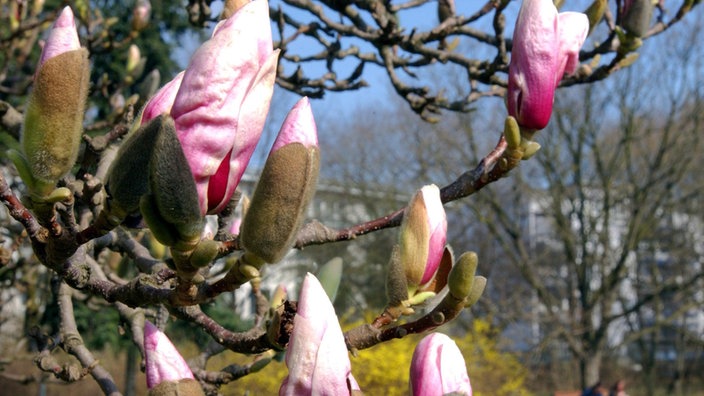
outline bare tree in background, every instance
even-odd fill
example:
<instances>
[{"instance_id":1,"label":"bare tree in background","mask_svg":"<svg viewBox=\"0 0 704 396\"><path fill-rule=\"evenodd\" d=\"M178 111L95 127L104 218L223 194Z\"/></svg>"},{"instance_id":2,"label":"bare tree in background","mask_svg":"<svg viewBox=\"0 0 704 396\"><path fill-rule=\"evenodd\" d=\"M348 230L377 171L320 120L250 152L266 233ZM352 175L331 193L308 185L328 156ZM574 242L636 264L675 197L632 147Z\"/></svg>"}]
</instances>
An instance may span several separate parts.
<instances>
[{"instance_id":1,"label":"bare tree in background","mask_svg":"<svg viewBox=\"0 0 704 396\"><path fill-rule=\"evenodd\" d=\"M487 217L487 228L513 266L520 272L542 309L536 313L533 308L524 310L525 320L540 320L542 346L565 345L570 354L579 360L582 386L592 385L600 379L602 364L614 350L635 341L640 345L651 337L663 334L670 324L679 323L686 332L683 320L693 308L701 304L696 294L702 287L702 252L697 237L701 232L702 216L696 206L704 187L698 176L697 154L702 148L701 90L690 81L702 72L697 60L687 64L692 68L669 67L674 59L689 58L695 51L694 42L685 36L677 42L685 44L667 52L669 57L651 60L650 65L627 73L607 92L596 85L560 97L552 125L542 136L543 147L533 169L516 178L508 194L478 194L476 213L485 214L490 206L492 214ZM668 76L665 85L643 84L638 75L651 75L656 69ZM652 345L640 352L651 357L657 352ZM652 360L645 378L656 378ZM523 211L525 222L517 221ZM647 386L649 395L655 389Z\"/></svg>"}]
</instances>

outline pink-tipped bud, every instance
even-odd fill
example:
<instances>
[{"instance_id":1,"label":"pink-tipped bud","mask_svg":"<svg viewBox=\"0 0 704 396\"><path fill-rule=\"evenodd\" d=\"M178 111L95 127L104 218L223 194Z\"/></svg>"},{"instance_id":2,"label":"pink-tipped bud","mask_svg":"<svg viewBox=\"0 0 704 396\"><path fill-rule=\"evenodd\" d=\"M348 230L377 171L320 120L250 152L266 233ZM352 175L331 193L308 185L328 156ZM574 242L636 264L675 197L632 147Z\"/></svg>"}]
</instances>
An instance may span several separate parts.
<instances>
[{"instance_id":1,"label":"pink-tipped bud","mask_svg":"<svg viewBox=\"0 0 704 396\"><path fill-rule=\"evenodd\" d=\"M447 225L446 215L440 197L440 191L436 185L427 185L417 192L411 200L405 212L400 232L400 259L405 271L408 288L416 288L430 282L437 271L442 257L446 241Z\"/></svg>"},{"instance_id":2,"label":"pink-tipped bud","mask_svg":"<svg viewBox=\"0 0 704 396\"><path fill-rule=\"evenodd\" d=\"M294 319L294 328L291 335L286 354L286 364L290 372L284 380L279 391L279 395L301 396L312 395L326 396L349 395L352 389L360 389L351 374L351 366L343 334L333 307L322 286L310 272L305 278L300 293L297 312Z\"/></svg>"},{"instance_id":3,"label":"pink-tipped bud","mask_svg":"<svg viewBox=\"0 0 704 396\"><path fill-rule=\"evenodd\" d=\"M132 16L132 29L136 31L140 31L148 26L151 14L151 3L147 0L138 0L135 5Z\"/></svg>"},{"instance_id":4,"label":"pink-tipped bud","mask_svg":"<svg viewBox=\"0 0 704 396\"><path fill-rule=\"evenodd\" d=\"M146 320L144 330L145 368L147 383L147 387L151 389L164 381L177 382L183 379L195 379L188 365L175 347L166 335L150 322Z\"/></svg>"},{"instance_id":5,"label":"pink-tipped bud","mask_svg":"<svg viewBox=\"0 0 704 396\"><path fill-rule=\"evenodd\" d=\"M464 359L455 342L446 335L439 333L432 333L421 340L415 349L412 359L410 371L410 387L412 396L440 396L448 394L471 396L472 391Z\"/></svg>"},{"instance_id":6,"label":"pink-tipped bud","mask_svg":"<svg viewBox=\"0 0 704 396\"><path fill-rule=\"evenodd\" d=\"M308 97L302 97L289 112L283 123L280 131L270 151L272 153L289 144L299 143L308 148L318 146L317 128Z\"/></svg>"},{"instance_id":7,"label":"pink-tipped bud","mask_svg":"<svg viewBox=\"0 0 704 396\"><path fill-rule=\"evenodd\" d=\"M306 210L315 191L319 170L319 155L317 136L317 130L308 98L302 98L288 114L270 153L254 193L242 225L240 239L244 249L269 263L275 263L281 260L294 244L296 235L302 225Z\"/></svg>"},{"instance_id":8,"label":"pink-tipped bud","mask_svg":"<svg viewBox=\"0 0 704 396\"><path fill-rule=\"evenodd\" d=\"M62 10L54 24L44 45L40 59L39 66L43 65L47 60L69 51L80 49L80 45L73 13L70 7L66 6Z\"/></svg>"},{"instance_id":9,"label":"pink-tipped bud","mask_svg":"<svg viewBox=\"0 0 704 396\"><path fill-rule=\"evenodd\" d=\"M589 30L589 20L585 14L572 12L559 13L551 0L524 0L521 6L514 31L512 53L509 74L507 104L509 114L517 119L520 126L535 130L543 129L549 121L552 110L555 90L565 73L573 74L579 64L578 54Z\"/></svg>"}]
</instances>

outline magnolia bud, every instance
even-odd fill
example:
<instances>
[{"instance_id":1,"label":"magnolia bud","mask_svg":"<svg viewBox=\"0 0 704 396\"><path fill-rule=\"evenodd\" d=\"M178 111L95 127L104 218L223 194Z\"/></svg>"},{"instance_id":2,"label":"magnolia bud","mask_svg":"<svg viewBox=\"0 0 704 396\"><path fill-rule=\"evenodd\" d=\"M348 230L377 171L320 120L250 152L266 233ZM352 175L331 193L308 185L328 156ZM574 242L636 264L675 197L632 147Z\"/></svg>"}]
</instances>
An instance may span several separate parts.
<instances>
[{"instance_id":1,"label":"magnolia bud","mask_svg":"<svg viewBox=\"0 0 704 396\"><path fill-rule=\"evenodd\" d=\"M242 224L240 237L244 249L270 263L275 263L281 260L294 243L296 234L300 228L307 207L315 191L319 170L319 151L317 141L317 131L310 106L307 98L302 98L289 113L273 146L253 195L250 206Z\"/></svg>"},{"instance_id":2,"label":"magnolia bud","mask_svg":"<svg viewBox=\"0 0 704 396\"><path fill-rule=\"evenodd\" d=\"M589 27L588 36L592 33L594 29L602 19L604 15L607 8L607 0L594 0L590 6L585 11L589 21Z\"/></svg>"},{"instance_id":3,"label":"magnolia bud","mask_svg":"<svg viewBox=\"0 0 704 396\"><path fill-rule=\"evenodd\" d=\"M504 138L506 141L508 149L516 149L520 147L521 139L521 131L515 118L509 115L505 120L504 129Z\"/></svg>"},{"instance_id":4,"label":"magnolia bud","mask_svg":"<svg viewBox=\"0 0 704 396\"><path fill-rule=\"evenodd\" d=\"M424 285L432 280L438 268L445 248L447 225L446 215L441 201L438 187L434 185L428 185L419 190L411 200L405 211L399 234L400 256L405 272L410 294L413 294L418 287Z\"/></svg>"},{"instance_id":5,"label":"magnolia bud","mask_svg":"<svg viewBox=\"0 0 704 396\"><path fill-rule=\"evenodd\" d=\"M469 307L475 304L480 298L484 291L487 284L487 278L480 276L475 276L473 282L472 288L465 302L465 306Z\"/></svg>"},{"instance_id":6,"label":"magnolia bud","mask_svg":"<svg viewBox=\"0 0 704 396\"><path fill-rule=\"evenodd\" d=\"M470 293L472 289L478 262L477 254L473 252L467 252L461 256L450 272L448 282L449 291L452 296L459 300L465 299Z\"/></svg>"},{"instance_id":7,"label":"magnolia bud","mask_svg":"<svg viewBox=\"0 0 704 396\"><path fill-rule=\"evenodd\" d=\"M179 240L188 241L199 239L204 227L204 221L200 211L200 206L196 189L195 183L190 172L188 164L176 134L173 120L167 116L163 120L160 130L156 137L149 168L149 185L158 210L162 218L172 225L174 229L178 234Z\"/></svg>"},{"instance_id":8,"label":"magnolia bud","mask_svg":"<svg viewBox=\"0 0 704 396\"><path fill-rule=\"evenodd\" d=\"M106 181L106 189L108 193L106 208L110 213L121 221L128 215L138 213L140 204L140 198L148 192L148 175L149 163L156 140L165 117L156 117L131 134L121 146L113 162L110 167Z\"/></svg>"},{"instance_id":9,"label":"magnolia bud","mask_svg":"<svg viewBox=\"0 0 704 396\"><path fill-rule=\"evenodd\" d=\"M165 334L147 320L144 330L145 372L150 395L198 396L203 394L202 388L194 378L189 366Z\"/></svg>"},{"instance_id":10,"label":"magnolia bud","mask_svg":"<svg viewBox=\"0 0 704 396\"><path fill-rule=\"evenodd\" d=\"M141 31L148 26L151 12L151 5L149 0L138 0L135 5L133 10L132 29L137 32Z\"/></svg>"},{"instance_id":11,"label":"magnolia bud","mask_svg":"<svg viewBox=\"0 0 704 396\"><path fill-rule=\"evenodd\" d=\"M80 48L71 10L67 6L57 20L45 46L35 78L33 90L29 98L22 135L22 143L23 153L33 178L41 184L40 190L32 193L41 196L49 194L58 180L71 170L76 160L83 130L82 125L89 80L89 64L86 50ZM30 187L35 184L29 181Z\"/></svg>"},{"instance_id":12,"label":"magnolia bud","mask_svg":"<svg viewBox=\"0 0 704 396\"><path fill-rule=\"evenodd\" d=\"M446 335L439 333L432 333L421 340L416 347L413 354L410 371L410 392L412 396L437 396L450 394L457 395L472 396L472 391L464 359L455 342Z\"/></svg>"},{"instance_id":13,"label":"magnolia bud","mask_svg":"<svg viewBox=\"0 0 704 396\"><path fill-rule=\"evenodd\" d=\"M621 25L630 33L637 37L642 37L649 29L653 11L653 4L652 0L626 0L623 5L623 9Z\"/></svg>"}]
</instances>

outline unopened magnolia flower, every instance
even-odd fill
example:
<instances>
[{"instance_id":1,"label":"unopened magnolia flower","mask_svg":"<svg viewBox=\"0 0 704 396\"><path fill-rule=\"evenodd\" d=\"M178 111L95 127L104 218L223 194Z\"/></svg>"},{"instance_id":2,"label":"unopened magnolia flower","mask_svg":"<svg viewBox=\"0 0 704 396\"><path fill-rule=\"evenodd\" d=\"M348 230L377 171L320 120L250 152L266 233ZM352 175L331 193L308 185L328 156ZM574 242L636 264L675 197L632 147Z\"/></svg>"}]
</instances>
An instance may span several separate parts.
<instances>
[{"instance_id":1,"label":"unopened magnolia flower","mask_svg":"<svg viewBox=\"0 0 704 396\"><path fill-rule=\"evenodd\" d=\"M421 340L416 347L412 359L410 371L410 387L412 396L440 396L449 394L471 396L472 391L464 359L455 342L449 337L441 333L432 333Z\"/></svg>"},{"instance_id":2,"label":"unopened magnolia flower","mask_svg":"<svg viewBox=\"0 0 704 396\"><path fill-rule=\"evenodd\" d=\"M181 393L195 395L202 394L202 390L196 381L188 365L168 338L167 336L151 323L147 321L144 328L145 368L147 386L151 391L157 387L164 388L168 386L175 387L188 383L188 387L193 389L193 393ZM166 394L179 394L177 393L163 393Z\"/></svg>"},{"instance_id":3,"label":"unopened magnolia flower","mask_svg":"<svg viewBox=\"0 0 704 396\"><path fill-rule=\"evenodd\" d=\"M440 196L439 188L435 185L427 185L420 189L411 200L405 212L400 231L400 258L405 270L407 284L410 290L426 284L431 281L438 270L445 246L447 231L447 221L445 211Z\"/></svg>"},{"instance_id":4,"label":"unopened magnolia flower","mask_svg":"<svg viewBox=\"0 0 704 396\"><path fill-rule=\"evenodd\" d=\"M240 239L245 250L270 263L275 263L281 260L294 244L296 235L302 224L307 207L315 191L319 170L320 156L317 135L317 129L308 98L304 97L297 102L288 114L270 152L241 227Z\"/></svg>"},{"instance_id":5,"label":"unopened magnolia flower","mask_svg":"<svg viewBox=\"0 0 704 396\"><path fill-rule=\"evenodd\" d=\"M33 90L28 101L22 133L22 155L11 154L20 172L33 195L38 196L45 196L53 190L57 180L64 176L74 166L81 140L83 116L88 89L89 73L89 64L86 50L81 48L71 7L65 7L55 22L44 45L35 76Z\"/></svg>"},{"instance_id":6,"label":"unopened magnolia flower","mask_svg":"<svg viewBox=\"0 0 704 396\"><path fill-rule=\"evenodd\" d=\"M217 25L211 39L197 50L186 70L163 88L146 105L142 115L142 124L164 112L169 112L175 122L177 133L196 183L202 213L216 213L223 209L232 196L261 135L273 91L278 53L273 50L268 3L260 0L247 3L233 15Z\"/></svg>"},{"instance_id":7,"label":"unopened magnolia flower","mask_svg":"<svg viewBox=\"0 0 704 396\"><path fill-rule=\"evenodd\" d=\"M513 43L509 74L507 104L509 114L515 117L521 127L534 130L544 129L551 116L555 90L565 73L574 73L579 65L579 51L588 33L589 23L587 16L583 13L569 12L559 13L551 0L524 0L519 12L513 36Z\"/></svg>"},{"instance_id":8,"label":"unopened magnolia flower","mask_svg":"<svg viewBox=\"0 0 704 396\"><path fill-rule=\"evenodd\" d=\"M314 395L319 396L332 396L349 395L351 391L359 388L351 373L351 366L343 334L333 307L319 281L310 273L305 277L300 294L297 312L294 319L294 324L286 354L286 364L290 372L280 387L279 395L296 396Z\"/></svg>"}]
</instances>

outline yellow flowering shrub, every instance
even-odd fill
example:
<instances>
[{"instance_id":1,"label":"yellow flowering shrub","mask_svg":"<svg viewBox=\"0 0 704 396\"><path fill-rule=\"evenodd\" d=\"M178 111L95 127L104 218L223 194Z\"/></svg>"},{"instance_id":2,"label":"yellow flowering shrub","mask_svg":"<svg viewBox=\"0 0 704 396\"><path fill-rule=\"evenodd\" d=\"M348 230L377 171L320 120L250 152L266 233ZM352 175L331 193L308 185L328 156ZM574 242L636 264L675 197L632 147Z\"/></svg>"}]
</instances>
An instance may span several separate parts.
<instances>
[{"instance_id":1,"label":"yellow flowering shrub","mask_svg":"<svg viewBox=\"0 0 704 396\"><path fill-rule=\"evenodd\" d=\"M514 355L500 350L495 333L487 320L475 319L470 330L463 336L452 336L462 352L466 362L474 396L528 396L532 395L525 389L526 370ZM415 346L424 335L410 335L403 338L383 343L369 349L358 351L357 356L351 356L352 372L364 393L371 396L378 395L399 396L408 394L409 370L412 356ZM221 392L225 395L242 395L248 393L252 395L278 395L278 389L287 372L284 362L273 361L259 372L245 377L222 387ZM234 363L245 364L253 358L229 352L225 352L209 360L208 369L217 370ZM355 327L362 322L343 325L345 330Z\"/></svg>"}]
</instances>

